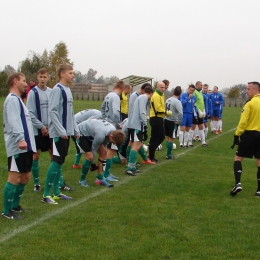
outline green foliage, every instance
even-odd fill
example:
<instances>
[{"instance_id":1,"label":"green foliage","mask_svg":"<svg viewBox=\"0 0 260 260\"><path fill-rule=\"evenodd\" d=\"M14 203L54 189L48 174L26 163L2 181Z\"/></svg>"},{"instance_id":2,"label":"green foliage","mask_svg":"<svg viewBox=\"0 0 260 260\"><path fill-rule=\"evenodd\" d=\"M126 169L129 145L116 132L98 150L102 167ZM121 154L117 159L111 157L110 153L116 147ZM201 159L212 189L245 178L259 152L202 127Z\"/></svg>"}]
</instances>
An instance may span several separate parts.
<instances>
[{"instance_id":1,"label":"green foliage","mask_svg":"<svg viewBox=\"0 0 260 260\"><path fill-rule=\"evenodd\" d=\"M231 98L239 98L240 94L239 89L236 87L232 88L231 88L228 94L228 97Z\"/></svg>"},{"instance_id":2,"label":"green foliage","mask_svg":"<svg viewBox=\"0 0 260 260\"><path fill-rule=\"evenodd\" d=\"M5 71L1 71L0 74L0 96L2 97L7 95L9 91L7 83L8 75Z\"/></svg>"}]
</instances>

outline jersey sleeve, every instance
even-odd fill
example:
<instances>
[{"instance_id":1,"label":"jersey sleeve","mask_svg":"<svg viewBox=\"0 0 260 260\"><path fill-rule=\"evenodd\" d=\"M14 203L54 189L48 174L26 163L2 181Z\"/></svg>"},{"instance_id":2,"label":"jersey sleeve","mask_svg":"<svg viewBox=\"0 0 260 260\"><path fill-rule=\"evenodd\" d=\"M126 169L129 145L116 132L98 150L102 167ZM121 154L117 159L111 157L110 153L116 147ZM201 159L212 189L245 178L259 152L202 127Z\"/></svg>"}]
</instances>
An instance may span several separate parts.
<instances>
[{"instance_id":1,"label":"jersey sleeve","mask_svg":"<svg viewBox=\"0 0 260 260\"><path fill-rule=\"evenodd\" d=\"M244 107L242 111L242 112L239 123L235 132L235 135L239 136L244 132L248 122L251 112L251 107L250 102L247 102Z\"/></svg>"}]
</instances>

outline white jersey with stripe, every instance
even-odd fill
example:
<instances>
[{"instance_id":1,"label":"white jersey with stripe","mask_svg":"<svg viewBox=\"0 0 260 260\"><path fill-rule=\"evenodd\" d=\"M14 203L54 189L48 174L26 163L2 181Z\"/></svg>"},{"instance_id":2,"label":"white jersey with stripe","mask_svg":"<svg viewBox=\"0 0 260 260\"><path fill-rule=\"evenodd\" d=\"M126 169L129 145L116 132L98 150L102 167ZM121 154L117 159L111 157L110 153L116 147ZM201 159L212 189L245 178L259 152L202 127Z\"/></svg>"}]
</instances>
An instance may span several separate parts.
<instances>
[{"instance_id":1,"label":"white jersey with stripe","mask_svg":"<svg viewBox=\"0 0 260 260\"><path fill-rule=\"evenodd\" d=\"M135 93L132 93L129 99L129 103L128 107L129 105L128 112L128 117L130 120L131 116L134 106L134 104L136 100L140 95L141 94L137 91L133 92Z\"/></svg>"},{"instance_id":2,"label":"white jersey with stripe","mask_svg":"<svg viewBox=\"0 0 260 260\"><path fill-rule=\"evenodd\" d=\"M76 114L75 113L75 117L74 115L77 124L79 124L84 121L90 119L101 119L102 117L101 111L100 111L96 109L87 109L82 111L81 111Z\"/></svg>"},{"instance_id":3,"label":"white jersey with stripe","mask_svg":"<svg viewBox=\"0 0 260 260\"><path fill-rule=\"evenodd\" d=\"M172 121L178 124L181 124L183 115L183 110L181 101L179 100L175 97L171 97L166 100L165 105L166 110L170 110L172 112L172 116L170 117L165 117L166 120Z\"/></svg>"},{"instance_id":4,"label":"white jersey with stripe","mask_svg":"<svg viewBox=\"0 0 260 260\"><path fill-rule=\"evenodd\" d=\"M121 117L120 112L120 99L119 95L115 92L112 92L108 93L103 102L101 107L101 111L103 119L111 123L118 129L120 128Z\"/></svg>"},{"instance_id":5,"label":"white jersey with stripe","mask_svg":"<svg viewBox=\"0 0 260 260\"><path fill-rule=\"evenodd\" d=\"M101 119L90 119L85 121L84 121L78 125L80 132L80 136L84 136L85 137L90 141L92 142L92 151L94 155L96 154L97 150L101 144L107 145L109 141L108 137L110 133L116 129L113 124L112 124L105 120Z\"/></svg>"},{"instance_id":6,"label":"white jersey with stripe","mask_svg":"<svg viewBox=\"0 0 260 260\"><path fill-rule=\"evenodd\" d=\"M54 86L54 87L50 97L49 104L49 134L50 138L60 137L67 136L79 136L79 131L78 126L74 117L73 103L73 99L72 94L70 88L59 83ZM61 89L58 85L62 87L65 93L65 98L67 99L67 103L63 103L65 102Z\"/></svg>"},{"instance_id":7,"label":"white jersey with stripe","mask_svg":"<svg viewBox=\"0 0 260 260\"><path fill-rule=\"evenodd\" d=\"M23 153L30 151L36 152L36 148L32 123L31 118L29 112L27 108L22 101L20 97L12 93L9 93L5 100L3 110L4 134L4 136L6 151L8 157ZM23 150L18 148L18 142L23 140L27 142L27 150Z\"/></svg>"},{"instance_id":8,"label":"white jersey with stripe","mask_svg":"<svg viewBox=\"0 0 260 260\"><path fill-rule=\"evenodd\" d=\"M37 85L33 90L29 92L26 103L26 105L29 111L31 118L34 130L34 135L37 136L38 134L38 130L42 129L44 126L48 128L48 121L49 114L48 112L50 96L52 91L52 89L48 87L44 88L46 89L41 89ZM39 98L40 104L40 108L39 106L41 117L41 121L40 119L37 110L37 106L36 95L34 91L37 91Z\"/></svg>"}]
</instances>

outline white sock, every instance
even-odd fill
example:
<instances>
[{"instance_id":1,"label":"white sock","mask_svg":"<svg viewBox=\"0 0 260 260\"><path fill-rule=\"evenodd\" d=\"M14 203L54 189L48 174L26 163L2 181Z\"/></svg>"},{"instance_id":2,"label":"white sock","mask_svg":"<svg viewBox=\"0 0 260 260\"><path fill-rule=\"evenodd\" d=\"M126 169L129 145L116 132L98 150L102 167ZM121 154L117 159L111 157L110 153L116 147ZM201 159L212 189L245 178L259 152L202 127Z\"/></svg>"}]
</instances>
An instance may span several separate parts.
<instances>
[{"instance_id":1,"label":"white sock","mask_svg":"<svg viewBox=\"0 0 260 260\"><path fill-rule=\"evenodd\" d=\"M192 145L192 142L194 131L190 129L189 131L189 135L188 139L189 141L189 145L191 143Z\"/></svg>"},{"instance_id":2,"label":"white sock","mask_svg":"<svg viewBox=\"0 0 260 260\"><path fill-rule=\"evenodd\" d=\"M222 130L222 120L220 118L219 123L219 129Z\"/></svg>"},{"instance_id":3,"label":"white sock","mask_svg":"<svg viewBox=\"0 0 260 260\"><path fill-rule=\"evenodd\" d=\"M183 131L180 130L179 133L179 144L182 145L183 145Z\"/></svg>"},{"instance_id":4,"label":"white sock","mask_svg":"<svg viewBox=\"0 0 260 260\"><path fill-rule=\"evenodd\" d=\"M208 127L205 127L204 130L205 136L205 140L207 138L208 132Z\"/></svg>"},{"instance_id":5,"label":"white sock","mask_svg":"<svg viewBox=\"0 0 260 260\"><path fill-rule=\"evenodd\" d=\"M186 131L185 130L184 137L184 146L186 146L189 138L189 133Z\"/></svg>"},{"instance_id":6,"label":"white sock","mask_svg":"<svg viewBox=\"0 0 260 260\"><path fill-rule=\"evenodd\" d=\"M201 139L202 144L205 144L205 135L203 130L199 130L199 134Z\"/></svg>"}]
</instances>

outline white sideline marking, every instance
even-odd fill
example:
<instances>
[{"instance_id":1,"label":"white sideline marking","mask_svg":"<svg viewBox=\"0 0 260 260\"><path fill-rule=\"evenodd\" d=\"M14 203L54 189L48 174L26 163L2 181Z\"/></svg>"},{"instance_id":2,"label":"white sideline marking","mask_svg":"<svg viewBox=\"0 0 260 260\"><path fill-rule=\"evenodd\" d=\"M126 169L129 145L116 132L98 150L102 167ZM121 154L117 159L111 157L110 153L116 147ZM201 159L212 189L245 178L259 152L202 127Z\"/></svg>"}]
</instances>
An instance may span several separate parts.
<instances>
[{"instance_id":1,"label":"white sideline marking","mask_svg":"<svg viewBox=\"0 0 260 260\"><path fill-rule=\"evenodd\" d=\"M33 227L38 226L40 223L45 221L57 215L62 213L67 210L77 206L91 199L111 190L110 188L105 188L104 186L104 188L91 194L86 197L74 202L50 212L46 213L43 217L41 217L29 224L21 226L18 228L12 231L10 231L10 233L6 235L0 236L0 243L3 243L19 234L28 230ZM181 153L176 156L176 158L177 158L199 147L201 147L201 145L190 148L184 150L186 151ZM233 128L228 131L221 134L212 138L208 139L208 143L217 138L230 132L235 130L237 128ZM119 186L122 184L128 183L130 180L135 179L132 177L127 177L129 178L125 178L116 184ZM161 163L153 166L156 167L171 161L172 160L166 160ZM143 174L150 170L148 167L147 169L141 172L140 174ZM48 205L51 207L56 207L56 205ZM209 149L206 147L202 149Z\"/></svg>"}]
</instances>

